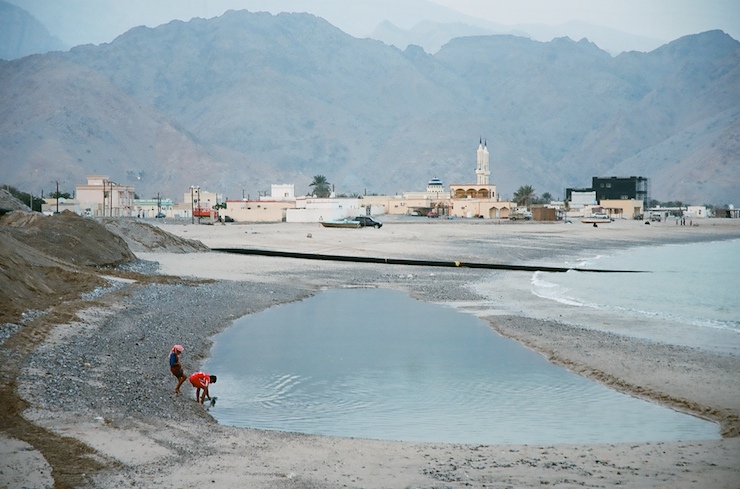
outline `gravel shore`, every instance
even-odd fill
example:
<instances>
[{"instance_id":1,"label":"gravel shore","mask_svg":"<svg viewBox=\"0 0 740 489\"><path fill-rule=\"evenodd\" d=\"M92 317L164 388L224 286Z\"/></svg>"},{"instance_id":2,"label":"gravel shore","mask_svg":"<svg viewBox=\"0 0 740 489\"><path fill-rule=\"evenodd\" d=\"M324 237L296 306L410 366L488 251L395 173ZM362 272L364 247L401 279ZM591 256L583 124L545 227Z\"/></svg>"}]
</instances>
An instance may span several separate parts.
<instances>
[{"instance_id":1,"label":"gravel shore","mask_svg":"<svg viewBox=\"0 0 740 489\"><path fill-rule=\"evenodd\" d=\"M554 322L512 313L526 308L526 303L491 305L492 298L470 284L499 277L507 284L505 272L323 262L261 257L232 257L217 253L164 253L136 252L141 261L128 266L128 271L146 277L154 272L183 277L165 284L110 278L110 286L86 298L87 304L70 322L56 324L47 339L21 362L18 393L28 404L23 418L64 439L73 439L92 449L79 457L90 462L90 470L70 475L71 487L197 487L201 486L277 488L526 487L699 487L738 488L740 467L738 358L667 344L651 349L646 343L560 321ZM166 367L167 355L174 342L186 347L182 359L186 372L196 371L210 352L210 338L240 316L308 297L325 287L361 287L398 288L421 300L447 303L485 318L498 330L549 356L551 360L618 388L725 424L729 438L696 442L546 446L478 446L392 442L314 436L218 426L186 387L180 397L173 393L175 381ZM735 238L740 237L740 226L683 230L663 226L662 231L649 233L630 221L596 235L591 229L564 230L563 225L482 225L458 223L388 223L383 229L333 232L308 225L199 226L163 223L159 227L182 237L199 240L209 246L238 246L336 254L337 250L360 255L554 265L581 253L639 245ZM24 475L20 457L27 448L9 450L0 480L10 487L20 477L26 487L50 487L50 468L36 458L35 476ZM690 375L667 369L659 359L681 357L693 367ZM590 363L582 351L598 354L599 364ZM704 389L693 389L693 382L704 382Z\"/></svg>"}]
</instances>

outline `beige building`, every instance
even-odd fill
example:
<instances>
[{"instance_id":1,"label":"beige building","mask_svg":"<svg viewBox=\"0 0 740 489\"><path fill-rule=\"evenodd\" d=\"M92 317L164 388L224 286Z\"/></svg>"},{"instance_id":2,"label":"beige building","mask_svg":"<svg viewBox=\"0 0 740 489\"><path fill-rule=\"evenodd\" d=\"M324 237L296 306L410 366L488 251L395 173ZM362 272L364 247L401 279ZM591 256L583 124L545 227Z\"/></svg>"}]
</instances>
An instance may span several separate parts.
<instances>
[{"instance_id":1,"label":"beige building","mask_svg":"<svg viewBox=\"0 0 740 489\"><path fill-rule=\"evenodd\" d=\"M217 204L224 202L223 195L207 191L197 186L192 186L183 195L183 202L186 207L212 209Z\"/></svg>"},{"instance_id":2,"label":"beige building","mask_svg":"<svg viewBox=\"0 0 740 489\"><path fill-rule=\"evenodd\" d=\"M226 200L226 208L220 212L222 214L231 218L238 222L281 222L286 220L286 210L295 207L295 201L271 200L252 200L243 199L239 200Z\"/></svg>"},{"instance_id":3,"label":"beige building","mask_svg":"<svg viewBox=\"0 0 740 489\"><path fill-rule=\"evenodd\" d=\"M86 184L76 185L76 199L83 215L93 216L131 217L134 211L134 186L121 185L111 181L108 176L98 175L88 175Z\"/></svg>"},{"instance_id":4,"label":"beige building","mask_svg":"<svg viewBox=\"0 0 740 489\"><path fill-rule=\"evenodd\" d=\"M516 208L515 202L501 201L496 189L496 185L489 182L490 171L489 154L486 143L481 140L476 153L476 184L456 184L450 185L450 200L448 210L449 215L464 218L509 218Z\"/></svg>"},{"instance_id":5,"label":"beige building","mask_svg":"<svg viewBox=\"0 0 740 489\"><path fill-rule=\"evenodd\" d=\"M476 154L476 184L456 184L450 185L450 190L446 191L441 181L436 178L429 181L425 192L405 192L399 196L365 196L362 201L364 207L371 207L371 214L414 215L426 216L431 211L437 212L441 216L452 216L464 218L507 218L516 210L515 202L501 201L496 189L496 185L489 182L490 172L489 154L486 143L481 140Z\"/></svg>"},{"instance_id":6,"label":"beige building","mask_svg":"<svg viewBox=\"0 0 740 489\"><path fill-rule=\"evenodd\" d=\"M383 214L400 215L425 215L429 212L441 208L446 208L449 204L449 194L440 180L435 178L430 181L425 192L405 192L401 195L390 196L386 195L382 196L363 196L361 202L361 206L365 208L370 208L370 214L375 215Z\"/></svg>"},{"instance_id":7,"label":"beige building","mask_svg":"<svg viewBox=\"0 0 740 489\"><path fill-rule=\"evenodd\" d=\"M66 210L73 212L79 215L82 214L79 203L76 199L69 199L61 198L57 199L49 198L44 198L41 207L43 215L51 215L58 212L60 213Z\"/></svg>"},{"instance_id":8,"label":"beige building","mask_svg":"<svg viewBox=\"0 0 740 489\"><path fill-rule=\"evenodd\" d=\"M608 216L615 219L634 219L636 216L644 214L643 201L634 199L616 199L608 200L600 200L599 205Z\"/></svg>"},{"instance_id":9,"label":"beige building","mask_svg":"<svg viewBox=\"0 0 740 489\"><path fill-rule=\"evenodd\" d=\"M293 184L273 184L271 187L271 196L260 196L259 200L240 199L230 200L226 200L226 209L222 211L222 214L231 218L238 222L281 222L286 221L287 210L292 209L296 207L296 201Z\"/></svg>"}]
</instances>

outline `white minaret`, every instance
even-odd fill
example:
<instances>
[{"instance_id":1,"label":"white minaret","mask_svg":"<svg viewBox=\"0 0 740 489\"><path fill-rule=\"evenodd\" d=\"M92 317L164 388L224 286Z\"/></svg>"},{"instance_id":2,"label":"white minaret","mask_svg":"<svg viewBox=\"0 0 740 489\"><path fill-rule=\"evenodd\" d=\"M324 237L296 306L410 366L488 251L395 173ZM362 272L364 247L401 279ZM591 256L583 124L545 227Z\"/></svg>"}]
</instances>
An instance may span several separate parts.
<instances>
[{"instance_id":1,"label":"white minaret","mask_svg":"<svg viewBox=\"0 0 740 489\"><path fill-rule=\"evenodd\" d=\"M477 185L489 185L489 178L490 174L489 167L489 153L487 149L487 143L484 143L481 138L477 152L477 167L476 169Z\"/></svg>"}]
</instances>

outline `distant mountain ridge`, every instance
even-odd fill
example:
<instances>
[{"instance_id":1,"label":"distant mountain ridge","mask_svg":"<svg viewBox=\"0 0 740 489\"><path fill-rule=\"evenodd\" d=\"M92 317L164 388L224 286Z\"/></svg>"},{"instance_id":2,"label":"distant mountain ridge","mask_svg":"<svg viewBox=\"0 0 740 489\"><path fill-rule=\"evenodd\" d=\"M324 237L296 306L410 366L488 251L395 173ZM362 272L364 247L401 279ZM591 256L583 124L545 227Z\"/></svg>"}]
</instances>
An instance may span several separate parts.
<instances>
[{"instance_id":1,"label":"distant mountain ridge","mask_svg":"<svg viewBox=\"0 0 740 489\"><path fill-rule=\"evenodd\" d=\"M0 160L8 183L31 190L44 187L51 178L80 183L87 173L104 173L123 183L132 183L143 197L162 192L178 199L192 183L233 197L268 189L270 183L295 183L297 194L305 193L313 175L324 174L339 193L393 193L424 188L429 178L440 177L446 184L474 182L475 152L479 138L486 138L491 156L491 180L506 198L523 184L560 197L566 187L588 187L592 176L648 176L651 198L699 203L732 203L740 186L740 83L740 43L718 30L684 37L649 53L627 53L614 57L585 40L557 39L547 44L513 36L475 36L450 40L434 56L413 45L402 51L374 40L353 38L313 14L272 14L231 11L218 18L174 21L156 28L134 28L110 44L81 46L66 53L55 53L0 64L0 139Z\"/></svg>"},{"instance_id":2,"label":"distant mountain ridge","mask_svg":"<svg viewBox=\"0 0 740 489\"><path fill-rule=\"evenodd\" d=\"M53 51L61 51L69 48L61 40L51 35L41 23L25 10L16 6L0 0L0 59L9 60L20 58L28 55Z\"/></svg>"},{"instance_id":3,"label":"distant mountain ridge","mask_svg":"<svg viewBox=\"0 0 740 489\"><path fill-rule=\"evenodd\" d=\"M611 54L616 55L626 51L650 51L664 44L656 39L628 34L603 27L593 26L582 22L572 21L558 26L530 25L507 26L486 22L469 23L461 22L441 22L423 21L408 29L401 28L385 20L373 30L369 37L403 49L412 44L423 47L426 51L433 54L451 40L456 38L483 35L512 35L529 38L533 40L546 42L558 37L567 37L578 40L586 38Z\"/></svg>"}]
</instances>

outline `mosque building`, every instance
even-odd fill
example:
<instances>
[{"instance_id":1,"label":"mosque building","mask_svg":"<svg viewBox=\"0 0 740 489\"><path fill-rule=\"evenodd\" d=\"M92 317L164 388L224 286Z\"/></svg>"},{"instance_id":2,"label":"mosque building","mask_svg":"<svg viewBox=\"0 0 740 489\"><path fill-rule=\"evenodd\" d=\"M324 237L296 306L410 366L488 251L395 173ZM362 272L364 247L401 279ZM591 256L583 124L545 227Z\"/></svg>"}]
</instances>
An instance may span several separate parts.
<instances>
[{"instance_id":1,"label":"mosque building","mask_svg":"<svg viewBox=\"0 0 740 489\"><path fill-rule=\"evenodd\" d=\"M476 153L476 184L450 184L450 201L448 209L450 215L457 217L502 218L509 218L516 206L514 202L501 201L496 189L496 185L489 182L490 172L490 166L489 153L486 142L481 138Z\"/></svg>"}]
</instances>

